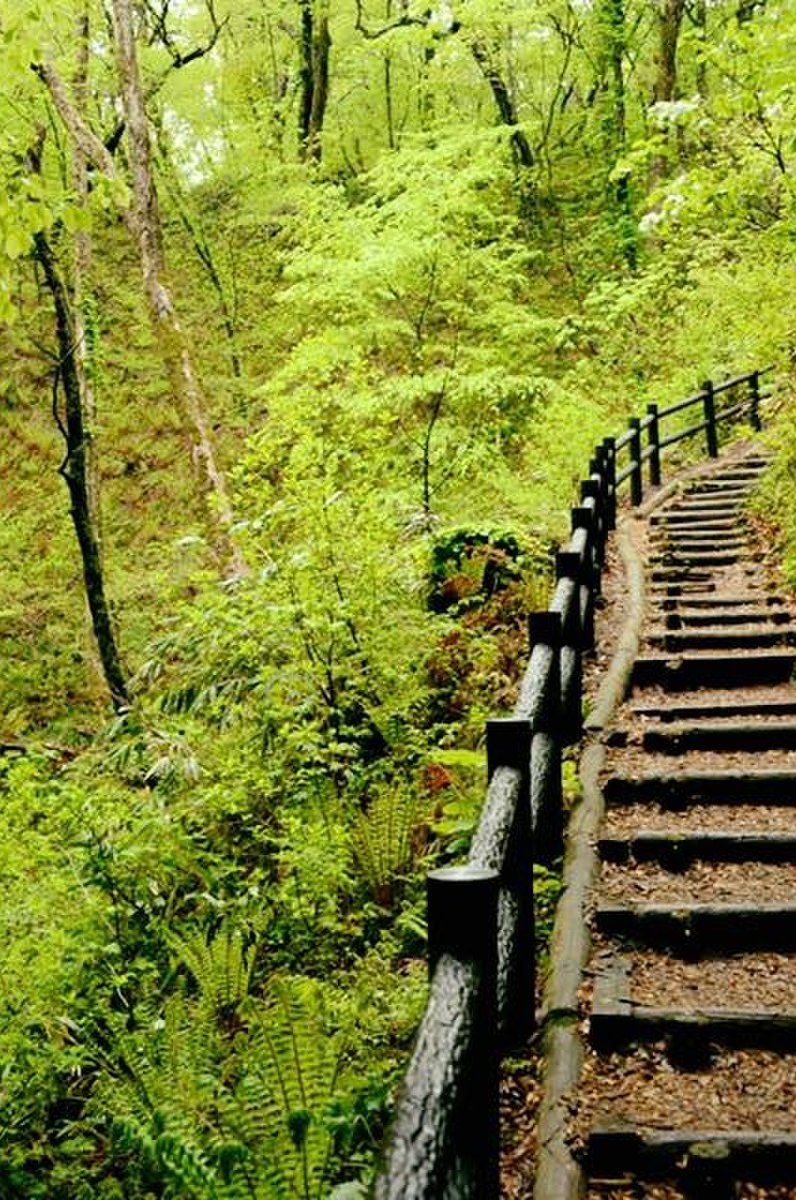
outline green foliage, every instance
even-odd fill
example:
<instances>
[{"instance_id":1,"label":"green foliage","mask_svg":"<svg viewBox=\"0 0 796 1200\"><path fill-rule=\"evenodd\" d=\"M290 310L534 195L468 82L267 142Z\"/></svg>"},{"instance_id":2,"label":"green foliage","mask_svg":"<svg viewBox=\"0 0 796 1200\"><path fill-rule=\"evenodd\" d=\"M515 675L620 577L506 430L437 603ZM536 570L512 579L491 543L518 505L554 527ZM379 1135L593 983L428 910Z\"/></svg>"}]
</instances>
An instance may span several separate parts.
<instances>
[{"instance_id":1,"label":"green foliage","mask_svg":"<svg viewBox=\"0 0 796 1200\"><path fill-rule=\"evenodd\" d=\"M320 164L300 160L301 7L293 0L185 5L141 9L139 47L153 131L165 246L230 485L249 574L222 581L191 459L138 284L140 264L118 217L128 202L122 154L113 180L94 168L87 207L75 203L73 142L30 62L51 62L76 103L76 17L86 9L90 24L87 123L111 145L120 101L109 25L100 5L1 2L0 401L4 422L0 500L0 741L2 905L0 1195L46 1200L327 1196L363 1195L425 996L423 871L466 853L484 796L483 720L510 708L527 654L526 614L548 603L551 552L568 536L567 513L593 444L646 404L692 393L698 381L794 357L792 11L758 6L746 22L723 0L682 26L676 98L650 106L661 58L648 4L553 4L459 0L436 11L381 3L312 3L313 21L328 13L333 49ZM46 228L71 288L79 234L94 251L81 302L95 403L105 565L134 699L109 723L58 466L63 452L53 417L54 331L29 254L33 233ZM796 586L792 399L784 388L772 437L778 460L758 509ZM535 871L538 928L548 936L559 877ZM526 136L534 165L517 167L515 133ZM512 130L495 97L500 81L516 111ZM40 176L29 161L42 125L47 129Z\"/></svg>"}]
</instances>

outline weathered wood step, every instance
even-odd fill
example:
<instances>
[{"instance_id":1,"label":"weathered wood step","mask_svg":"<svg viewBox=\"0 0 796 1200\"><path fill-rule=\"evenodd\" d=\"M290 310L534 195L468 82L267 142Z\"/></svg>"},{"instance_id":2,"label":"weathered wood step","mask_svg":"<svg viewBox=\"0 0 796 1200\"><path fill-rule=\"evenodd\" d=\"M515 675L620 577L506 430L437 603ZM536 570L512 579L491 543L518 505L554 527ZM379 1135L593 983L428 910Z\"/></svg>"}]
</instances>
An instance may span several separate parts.
<instances>
[{"instance_id":1,"label":"weathered wood step","mask_svg":"<svg viewBox=\"0 0 796 1200\"><path fill-rule=\"evenodd\" d=\"M694 770L666 773L651 772L643 775L612 774L603 783L603 793L606 803L623 803L654 802L666 807L683 810L691 803L727 803L796 804L796 769L763 768L742 770L728 769Z\"/></svg>"},{"instance_id":2,"label":"weathered wood step","mask_svg":"<svg viewBox=\"0 0 796 1200\"><path fill-rule=\"evenodd\" d=\"M708 1177L710 1170L720 1169L729 1190L721 1191L715 1179L703 1188L689 1193L695 1198L701 1190L700 1200L724 1200L735 1195L735 1181L787 1184L796 1181L796 1132L766 1131L752 1128L744 1130L718 1130L705 1128L659 1129L635 1129L626 1123L594 1127L588 1139L586 1167L591 1178L616 1178L618 1170L630 1172L637 1177L652 1180L671 1178L692 1180L702 1172Z\"/></svg>"},{"instance_id":3,"label":"weathered wood step","mask_svg":"<svg viewBox=\"0 0 796 1200\"><path fill-rule=\"evenodd\" d=\"M748 547L748 539L729 529L725 532L706 534L699 530L684 529L676 531L667 531L654 538L654 543L657 549L664 553L668 550L675 552L690 551L703 552L719 548L723 550L736 549L740 550Z\"/></svg>"},{"instance_id":4,"label":"weathered wood step","mask_svg":"<svg viewBox=\"0 0 796 1200\"><path fill-rule=\"evenodd\" d=\"M756 905L732 903L602 903L597 906L595 921L598 931L605 936L655 948L694 958L710 953L770 950L791 951L796 949L796 904L760 903Z\"/></svg>"},{"instance_id":5,"label":"weathered wood step","mask_svg":"<svg viewBox=\"0 0 796 1200\"><path fill-rule=\"evenodd\" d=\"M727 688L789 682L796 665L796 654L791 650L760 650L746 654L722 652L706 653L693 652L676 655L656 654L640 655L633 666L632 687L658 685L669 691L691 690L698 687L714 687Z\"/></svg>"},{"instance_id":6,"label":"weathered wood step","mask_svg":"<svg viewBox=\"0 0 796 1200\"><path fill-rule=\"evenodd\" d=\"M660 565L675 568L684 568L714 566L724 566L739 563L752 563L758 561L760 556L748 551L744 553L735 549L725 549L720 548L713 550L667 549L666 551L653 553L649 558L650 563L656 566Z\"/></svg>"},{"instance_id":7,"label":"weathered wood step","mask_svg":"<svg viewBox=\"0 0 796 1200\"><path fill-rule=\"evenodd\" d=\"M758 1013L710 1008L695 1010L658 1008L630 1003L611 1011L599 1007L595 1001L590 1018L590 1042L601 1053L610 1053L633 1044L656 1041L680 1043L675 1049L678 1060L687 1060L689 1053L699 1058L701 1049L712 1045L789 1051L796 1050L796 1012Z\"/></svg>"},{"instance_id":8,"label":"weathered wood step","mask_svg":"<svg viewBox=\"0 0 796 1200\"><path fill-rule=\"evenodd\" d=\"M704 533L738 529L739 524L738 514L714 517L708 516L697 519L686 513L679 513L675 511L664 510L650 517L649 523L656 531L662 528L677 527L693 528Z\"/></svg>"},{"instance_id":9,"label":"weathered wood step","mask_svg":"<svg viewBox=\"0 0 796 1200\"><path fill-rule=\"evenodd\" d=\"M754 649L796 645L796 629L781 624L777 625L735 625L728 627L706 626L692 629L652 630L644 638L648 646L674 653L684 650Z\"/></svg>"},{"instance_id":10,"label":"weathered wood step","mask_svg":"<svg viewBox=\"0 0 796 1200\"><path fill-rule=\"evenodd\" d=\"M796 826L793 833L753 833L734 830L714 831L663 832L641 828L629 838L605 836L599 839L600 856L606 862L622 864L634 861L659 863L668 870L681 871L696 861L790 863L796 862Z\"/></svg>"},{"instance_id":11,"label":"weathered wood step","mask_svg":"<svg viewBox=\"0 0 796 1200\"><path fill-rule=\"evenodd\" d=\"M783 607L767 606L733 606L726 609L716 605L710 607L688 606L684 603L674 611L668 611L664 619L666 628L671 631L688 627L767 624L784 625L791 623L792 617L791 611Z\"/></svg>"},{"instance_id":12,"label":"weathered wood step","mask_svg":"<svg viewBox=\"0 0 796 1200\"><path fill-rule=\"evenodd\" d=\"M746 472L714 479L708 479L689 488L685 494L689 496L712 494L722 494L741 491L748 493L761 476L761 472Z\"/></svg>"},{"instance_id":13,"label":"weathered wood step","mask_svg":"<svg viewBox=\"0 0 796 1200\"><path fill-rule=\"evenodd\" d=\"M632 994L632 958L615 955L601 968L596 977L589 1026L589 1038L592 1046L601 1054L612 1053L634 1044L655 1041L667 1041L669 1055L682 1066L691 1059L696 1069L706 1066L713 1046L770 1049L786 1052L796 1050L796 1010L778 1011L771 1009L732 1008L689 1004L678 1007L654 1005L634 1001Z\"/></svg>"},{"instance_id":14,"label":"weathered wood step","mask_svg":"<svg viewBox=\"0 0 796 1200\"><path fill-rule=\"evenodd\" d=\"M692 750L702 750L735 752L757 750L796 749L796 721L781 719L769 719L754 721L734 721L667 724L659 728L645 728L642 738L642 744L645 750L670 754L677 754Z\"/></svg>"},{"instance_id":15,"label":"weathered wood step","mask_svg":"<svg viewBox=\"0 0 796 1200\"><path fill-rule=\"evenodd\" d=\"M785 603L778 595L742 595L718 594L713 590L707 590L702 593L690 589L681 595L662 596L656 600L657 607L667 611L677 611L685 607L692 609L712 608L726 610L756 606L764 607L769 611L777 611L783 608Z\"/></svg>"},{"instance_id":16,"label":"weathered wood step","mask_svg":"<svg viewBox=\"0 0 796 1200\"><path fill-rule=\"evenodd\" d=\"M650 572L650 578L653 583L659 583L669 586L678 584L683 585L699 583L705 585L712 581L714 575L708 570L696 566L671 564L664 566L653 566Z\"/></svg>"},{"instance_id":17,"label":"weathered wood step","mask_svg":"<svg viewBox=\"0 0 796 1200\"><path fill-rule=\"evenodd\" d=\"M665 704L646 703L642 701L631 703L630 708L637 716L649 718L664 722L682 721L691 718L719 719L746 716L773 717L796 716L796 693L792 699L763 699L745 700L741 691L738 701L732 702L723 700L713 702L709 699L694 702Z\"/></svg>"},{"instance_id":18,"label":"weathered wood step","mask_svg":"<svg viewBox=\"0 0 796 1200\"><path fill-rule=\"evenodd\" d=\"M708 509L738 509L745 500L747 494L745 490L738 490L732 495L722 494L724 495L709 496L687 493L669 503L664 511L669 512L678 512Z\"/></svg>"}]
</instances>

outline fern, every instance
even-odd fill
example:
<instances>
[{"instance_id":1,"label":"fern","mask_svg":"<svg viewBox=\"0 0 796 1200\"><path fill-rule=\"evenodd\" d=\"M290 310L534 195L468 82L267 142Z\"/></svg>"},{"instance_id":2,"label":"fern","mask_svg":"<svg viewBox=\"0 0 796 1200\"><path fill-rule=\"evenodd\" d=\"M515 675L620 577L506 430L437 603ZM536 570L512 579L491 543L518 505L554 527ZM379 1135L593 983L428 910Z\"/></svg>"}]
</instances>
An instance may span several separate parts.
<instances>
[{"instance_id":1,"label":"fern","mask_svg":"<svg viewBox=\"0 0 796 1200\"><path fill-rule=\"evenodd\" d=\"M105 1070L90 1104L95 1115L110 1113L112 1149L129 1174L137 1172L145 1186L161 1188L165 1196L205 1200L320 1200L333 1142L326 1118L335 1087L339 1060L335 1040L328 1036L317 985L305 979L286 978L273 981L264 998L250 992L252 959L238 930L222 929L214 939L175 939L173 945L196 986L194 994L185 989L173 995L136 1030L116 1030L113 1058L104 1054Z\"/></svg>"},{"instance_id":2,"label":"fern","mask_svg":"<svg viewBox=\"0 0 796 1200\"><path fill-rule=\"evenodd\" d=\"M378 903L385 907L391 907L396 899L397 885L402 875L406 874L415 856L415 848L413 837L422 815L417 798L404 796L395 791L388 791L377 796L371 804L367 812L358 818L353 837L353 853L362 874Z\"/></svg>"}]
</instances>

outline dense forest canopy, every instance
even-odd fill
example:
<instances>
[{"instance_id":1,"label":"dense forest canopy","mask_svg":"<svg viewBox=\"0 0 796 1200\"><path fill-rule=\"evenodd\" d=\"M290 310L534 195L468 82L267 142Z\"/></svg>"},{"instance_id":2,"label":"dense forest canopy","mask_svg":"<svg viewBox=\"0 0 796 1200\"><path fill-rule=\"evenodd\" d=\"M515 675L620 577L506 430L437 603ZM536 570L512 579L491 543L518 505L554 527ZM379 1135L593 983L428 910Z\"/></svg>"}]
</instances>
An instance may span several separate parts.
<instances>
[{"instance_id":1,"label":"dense forest canopy","mask_svg":"<svg viewBox=\"0 0 796 1200\"><path fill-rule=\"evenodd\" d=\"M648 402L685 396L700 382L776 362L783 407L769 501L791 583L796 579L795 446L786 388L796 344L794 240L795 4L762 0L237 0L0 0L0 337L2 440L0 628L1 934L7 950L0 990L0 1195L35 1197L353 1197L366 1187L424 995L423 870L465 850L481 794L483 719L509 707L525 653L525 615L547 599L550 559L590 447Z\"/></svg>"}]
</instances>

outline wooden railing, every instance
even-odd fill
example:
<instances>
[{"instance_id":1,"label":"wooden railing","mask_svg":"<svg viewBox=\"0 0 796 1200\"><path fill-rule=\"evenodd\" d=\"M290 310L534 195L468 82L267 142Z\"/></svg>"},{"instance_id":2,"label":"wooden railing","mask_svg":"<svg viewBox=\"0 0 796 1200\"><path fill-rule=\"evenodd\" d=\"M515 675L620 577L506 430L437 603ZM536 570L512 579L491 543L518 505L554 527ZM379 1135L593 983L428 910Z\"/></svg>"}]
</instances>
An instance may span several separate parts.
<instances>
[{"instance_id":1,"label":"wooden railing","mask_svg":"<svg viewBox=\"0 0 796 1200\"><path fill-rule=\"evenodd\" d=\"M571 510L572 532L567 547L556 555L556 586L548 609L529 616L531 654L513 716L486 722L488 785L486 800L466 865L431 871L427 884L430 993L400 1096L382 1169L375 1186L376 1200L494 1200L499 1194L498 1068L501 1052L522 1045L535 1027L535 952L532 862L551 866L563 853L564 827L561 762L563 749L578 742L582 732L582 658L593 648L595 600L599 594L606 538L615 524L619 490L628 483L632 506L642 503L646 473L651 486L661 483L661 454L675 444L704 432L707 455L717 457L720 429L744 417L755 431L761 428L760 370L717 384L706 382L696 394L662 409L650 404L644 418L633 418L622 436L605 439L595 450L586 479L580 485L580 503ZM697 408L700 419L687 424L672 419ZM663 426L676 426L663 437Z\"/></svg>"}]
</instances>

